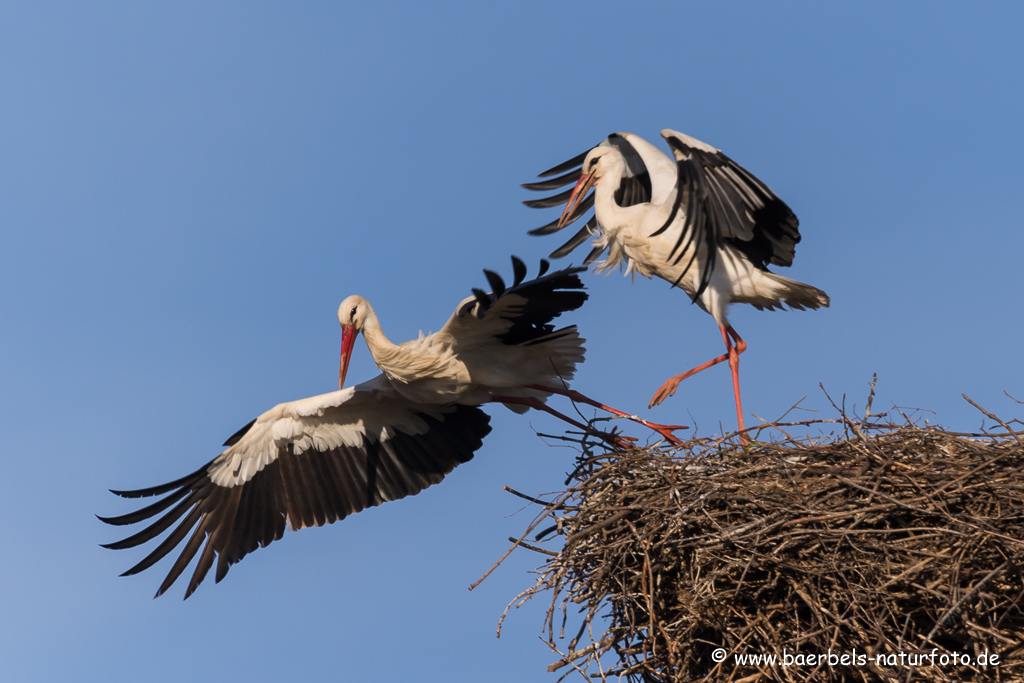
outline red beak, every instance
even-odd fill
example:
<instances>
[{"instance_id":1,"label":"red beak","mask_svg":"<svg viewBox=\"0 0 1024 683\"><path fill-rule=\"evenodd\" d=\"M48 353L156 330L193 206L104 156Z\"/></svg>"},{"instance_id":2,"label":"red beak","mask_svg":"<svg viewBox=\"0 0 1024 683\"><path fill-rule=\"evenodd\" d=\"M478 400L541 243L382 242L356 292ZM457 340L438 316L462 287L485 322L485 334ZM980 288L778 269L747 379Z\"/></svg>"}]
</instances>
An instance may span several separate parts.
<instances>
[{"instance_id":1,"label":"red beak","mask_svg":"<svg viewBox=\"0 0 1024 683\"><path fill-rule=\"evenodd\" d=\"M564 227L568 219L573 213L578 205L593 186L595 182L595 177L594 173L581 175L558 222L558 228Z\"/></svg>"},{"instance_id":2,"label":"red beak","mask_svg":"<svg viewBox=\"0 0 1024 683\"><path fill-rule=\"evenodd\" d=\"M342 337L340 363L339 378L339 389L343 388L353 348L358 332L353 325L342 325Z\"/></svg>"}]
</instances>

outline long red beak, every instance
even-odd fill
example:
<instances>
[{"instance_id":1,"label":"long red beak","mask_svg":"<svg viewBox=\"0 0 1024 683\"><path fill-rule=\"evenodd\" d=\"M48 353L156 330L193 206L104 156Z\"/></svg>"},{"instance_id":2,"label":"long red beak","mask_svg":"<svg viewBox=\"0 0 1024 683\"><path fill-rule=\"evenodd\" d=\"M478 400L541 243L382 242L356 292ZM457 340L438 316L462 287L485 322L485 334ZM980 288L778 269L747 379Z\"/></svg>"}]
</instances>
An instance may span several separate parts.
<instances>
[{"instance_id":1,"label":"long red beak","mask_svg":"<svg viewBox=\"0 0 1024 683\"><path fill-rule=\"evenodd\" d=\"M342 325L342 335L339 378L339 389L343 388L353 348L358 332L354 326L350 325Z\"/></svg>"},{"instance_id":2,"label":"long red beak","mask_svg":"<svg viewBox=\"0 0 1024 683\"><path fill-rule=\"evenodd\" d=\"M560 218L558 224L559 229L564 226L579 204L586 196L595 183L595 177L594 173L582 175L578 181Z\"/></svg>"}]
</instances>

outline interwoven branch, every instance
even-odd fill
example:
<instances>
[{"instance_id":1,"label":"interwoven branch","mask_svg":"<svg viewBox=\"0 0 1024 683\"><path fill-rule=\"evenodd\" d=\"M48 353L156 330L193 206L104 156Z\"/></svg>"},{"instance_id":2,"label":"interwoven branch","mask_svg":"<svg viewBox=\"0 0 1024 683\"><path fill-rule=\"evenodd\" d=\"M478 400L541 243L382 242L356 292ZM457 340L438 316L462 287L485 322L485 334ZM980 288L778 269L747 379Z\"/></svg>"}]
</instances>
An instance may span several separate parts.
<instances>
[{"instance_id":1,"label":"interwoven branch","mask_svg":"<svg viewBox=\"0 0 1024 683\"><path fill-rule=\"evenodd\" d=\"M549 605L544 633L549 645L561 657L549 669L594 680L668 681L1024 681L1024 446L1006 423L999 434L961 434L926 425L892 424L874 415L856 423L841 413L839 435L793 438L775 442L757 441L745 448L735 440L693 440L677 451L645 449L582 456L565 492L544 507L527 532L563 545L540 569L538 582L515 602L544 594ZM932 653L999 654L999 666L739 666L731 656L719 664L711 658L716 647L733 653Z\"/></svg>"}]
</instances>

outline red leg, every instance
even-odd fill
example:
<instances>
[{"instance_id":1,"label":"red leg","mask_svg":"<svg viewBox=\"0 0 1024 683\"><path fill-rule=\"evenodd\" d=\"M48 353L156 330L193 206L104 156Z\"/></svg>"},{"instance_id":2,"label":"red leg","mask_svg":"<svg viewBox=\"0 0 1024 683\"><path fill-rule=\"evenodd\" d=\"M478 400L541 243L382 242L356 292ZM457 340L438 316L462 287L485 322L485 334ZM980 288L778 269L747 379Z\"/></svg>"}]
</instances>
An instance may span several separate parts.
<instances>
[{"instance_id":1,"label":"red leg","mask_svg":"<svg viewBox=\"0 0 1024 683\"><path fill-rule=\"evenodd\" d=\"M726 342L729 358L729 365L731 370L738 421L738 428L741 433L740 439L744 445L750 442L744 433L745 424L741 401L738 370L739 360L739 354L746 350L747 345L731 326L722 329L723 338ZM730 338L735 339L735 346Z\"/></svg>"},{"instance_id":2,"label":"red leg","mask_svg":"<svg viewBox=\"0 0 1024 683\"><path fill-rule=\"evenodd\" d=\"M664 382L652 398L649 404L649 408L654 407L673 395L676 391L680 382L696 374L701 371L727 360L729 358L728 354L724 354L709 361L686 372L671 378Z\"/></svg>"},{"instance_id":3,"label":"red leg","mask_svg":"<svg viewBox=\"0 0 1024 683\"><path fill-rule=\"evenodd\" d=\"M557 417L576 427L586 433L592 433L616 448L624 449L631 446L629 442L630 437L608 434L594 429L563 414L548 406L537 397L522 397L492 396L491 401L509 404L525 405L538 410L544 411Z\"/></svg>"},{"instance_id":4,"label":"red leg","mask_svg":"<svg viewBox=\"0 0 1024 683\"><path fill-rule=\"evenodd\" d=\"M577 391L565 388L559 388L535 384L525 385L529 388L565 396L574 401L583 403L606 411L618 416L623 417L654 430L663 436L672 444L681 445L682 441L673 435L673 430L687 429L687 426L677 425L664 425L647 421L635 415L631 415L601 403L586 396Z\"/></svg>"},{"instance_id":5,"label":"red leg","mask_svg":"<svg viewBox=\"0 0 1024 683\"><path fill-rule=\"evenodd\" d=\"M703 370L725 361L729 362L733 381L734 395L737 409L738 423L740 431L745 429L739 386L738 367L738 356L747 349L747 344L731 326L720 326L720 331L726 346L726 353L688 371L680 375L670 378L661 386L652 398L649 408L661 403L676 392L680 382ZM746 436L742 436L743 443L747 442Z\"/></svg>"}]
</instances>

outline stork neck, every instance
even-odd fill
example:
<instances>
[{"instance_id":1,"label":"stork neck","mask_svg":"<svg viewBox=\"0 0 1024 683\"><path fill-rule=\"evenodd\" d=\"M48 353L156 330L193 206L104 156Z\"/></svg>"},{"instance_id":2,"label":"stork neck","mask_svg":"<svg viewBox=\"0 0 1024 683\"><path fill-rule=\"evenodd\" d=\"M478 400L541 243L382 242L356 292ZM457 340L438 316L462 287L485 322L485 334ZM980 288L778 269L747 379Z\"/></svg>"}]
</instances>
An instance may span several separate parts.
<instances>
[{"instance_id":1,"label":"stork neck","mask_svg":"<svg viewBox=\"0 0 1024 683\"><path fill-rule=\"evenodd\" d=\"M393 344L385 335L378 320L375 315L369 315L364 322L363 333L368 347L377 366L393 383L397 382L396 388L412 385L424 380L428 380L437 374L439 365L444 370L444 362L451 356L437 353L436 350L425 349L422 344L407 342L403 344Z\"/></svg>"},{"instance_id":2,"label":"stork neck","mask_svg":"<svg viewBox=\"0 0 1024 683\"><path fill-rule=\"evenodd\" d=\"M619 186L624 171L620 167L617 172L607 173L595 187L595 214L603 230L614 232L630 226L639 227L643 220L644 215L650 207L650 203L645 203L624 207L618 204L615 199L615 191Z\"/></svg>"},{"instance_id":3,"label":"stork neck","mask_svg":"<svg viewBox=\"0 0 1024 683\"><path fill-rule=\"evenodd\" d=\"M379 365L381 358L391 355L397 347L385 336L378 318L372 310L364 322L362 332L371 354Z\"/></svg>"}]
</instances>

